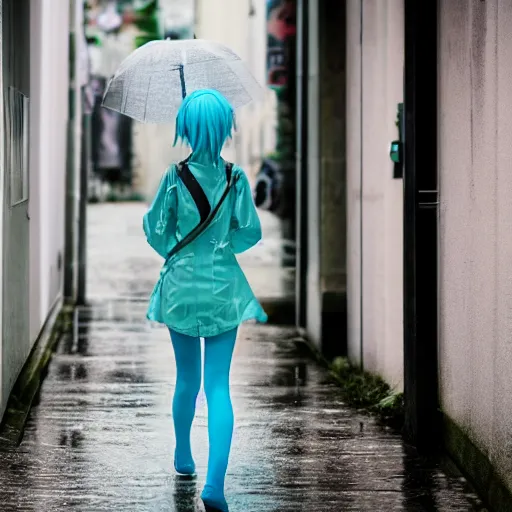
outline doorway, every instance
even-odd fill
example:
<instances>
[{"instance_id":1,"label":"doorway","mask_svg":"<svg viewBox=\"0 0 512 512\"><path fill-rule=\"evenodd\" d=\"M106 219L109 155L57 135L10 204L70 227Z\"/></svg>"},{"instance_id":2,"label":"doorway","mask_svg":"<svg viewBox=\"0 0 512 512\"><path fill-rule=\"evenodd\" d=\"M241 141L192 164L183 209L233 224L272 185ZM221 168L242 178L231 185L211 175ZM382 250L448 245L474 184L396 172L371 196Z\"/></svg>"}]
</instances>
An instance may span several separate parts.
<instances>
[{"instance_id":1,"label":"doorway","mask_svg":"<svg viewBox=\"0 0 512 512\"><path fill-rule=\"evenodd\" d=\"M404 120L405 124L404 147L404 369L405 437L420 449L429 449L439 441L438 379L438 211L437 140L437 59L438 8L437 2L417 2L413 0L405 0L405 17Z\"/></svg>"}]
</instances>

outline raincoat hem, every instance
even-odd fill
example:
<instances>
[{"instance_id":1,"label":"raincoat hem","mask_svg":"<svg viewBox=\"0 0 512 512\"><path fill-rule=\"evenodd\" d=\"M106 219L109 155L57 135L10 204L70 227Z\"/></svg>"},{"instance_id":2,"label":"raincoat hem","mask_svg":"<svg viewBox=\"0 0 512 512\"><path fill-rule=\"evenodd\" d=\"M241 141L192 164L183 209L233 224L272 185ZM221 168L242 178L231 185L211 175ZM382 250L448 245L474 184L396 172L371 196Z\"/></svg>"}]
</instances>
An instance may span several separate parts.
<instances>
[{"instance_id":1,"label":"raincoat hem","mask_svg":"<svg viewBox=\"0 0 512 512\"><path fill-rule=\"evenodd\" d=\"M238 321L223 327L213 326L203 326L186 329L174 326L166 322L162 319L161 315L152 314L148 312L146 316L148 320L165 325L168 328L180 334L193 337L200 337L204 338L213 337L230 331L244 323L251 320L255 320L259 323L266 323L269 318L255 297L248 303Z\"/></svg>"}]
</instances>

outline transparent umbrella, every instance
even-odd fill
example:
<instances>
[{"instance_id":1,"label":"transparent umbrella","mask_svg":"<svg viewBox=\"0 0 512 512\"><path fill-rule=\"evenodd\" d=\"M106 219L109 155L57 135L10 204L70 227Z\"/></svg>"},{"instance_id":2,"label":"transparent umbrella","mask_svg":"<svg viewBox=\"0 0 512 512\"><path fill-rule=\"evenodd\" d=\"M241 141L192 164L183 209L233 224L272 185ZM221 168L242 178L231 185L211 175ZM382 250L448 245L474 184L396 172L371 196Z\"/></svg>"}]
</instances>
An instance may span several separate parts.
<instances>
[{"instance_id":1,"label":"transparent umbrella","mask_svg":"<svg viewBox=\"0 0 512 512\"><path fill-rule=\"evenodd\" d=\"M137 49L123 61L108 85L103 100L103 106L145 123L169 124L173 122L183 98L195 90L206 88L215 89L224 95L235 109L262 98L264 90L237 54L222 44L200 39L174 40L152 41Z\"/></svg>"}]
</instances>

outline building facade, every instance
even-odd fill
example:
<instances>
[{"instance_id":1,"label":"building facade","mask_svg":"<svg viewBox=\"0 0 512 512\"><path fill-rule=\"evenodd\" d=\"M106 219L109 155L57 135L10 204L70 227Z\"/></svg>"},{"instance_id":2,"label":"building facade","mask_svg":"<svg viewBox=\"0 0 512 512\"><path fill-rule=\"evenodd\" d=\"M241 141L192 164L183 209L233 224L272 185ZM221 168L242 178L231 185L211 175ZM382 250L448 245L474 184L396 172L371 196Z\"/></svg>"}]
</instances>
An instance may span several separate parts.
<instances>
[{"instance_id":1,"label":"building facade","mask_svg":"<svg viewBox=\"0 0 512 512\"><path fill-rule=\"evenodd\" d=\"M510 84L512 69L512 5L507 0L493 0L485 2L452 2L445 0L439 3L438 109L439 113L437 128L440 214L439 219L439 388L441 409L447 418L453 455L463 462L467 461L471 448L459 453L455 427L459 428L491 465L492 469L512 493L512 349L511 339L512 255L512 205L508 194L511 184L510 165L512 161L512 91Z\"/></svg>"},{"instance_id":2,"label":"building facade","mask_svg":"<svg viewBox=\"0 0 512 512\"><path fill-rule=\"evenodd\" d=\"M299 122L298 186L299 256L297 288L297 320L314 344L330 357L346 354L353 363L385 379L395 391L404 391L406 419L404 435L421 449L434 449L441 443L494 510L512 501L512 378L509 369L512 358L510 311L511 281L509 174L512 142L512 96L509 82L512 70L512 6L506 0L417 2L413 0L348 0L342 3L301 0L299 4L298 102ZM390 159L391 141L402 142L398 165Z\"/></svg>"},{"instance_id":3,"label":"building facade","mask_svg":"<svg viewBox=\"0 0 512 512\"><path fill-rule=\"evenodd\" d=\"M393 162L389 159L389 144L399 136L396 124L398 105L403 102L403 71L404 59L403 36L403 5L399 2L385 0L381 2L366 2L348 0L346 4L347 14L347 92L346 96L347 114L346 152L347 158L347 263L348 353L351 360L382 376L397 390L403 390L403 277L402 273L403 237L403 180L394 176Z\"/></svg>"},{"instance_id":4,"label":"building facade","mask_svg":"<svg viewBox=\"0 0 512 512\"><path fill-rule=\"evenodd\" d=\"M344 5L334 1L319 2L311 0L298 3L298 82L297 129L298 133L297 198L297 318L299 326L305 329L312 342L329 358L346 352L347 308L346 186L346 160L345 149L346 109L345 96L346 82L345 31L339 28L345 26L346 11Z\"/></svg>"},{"instance_id":5,"label":"building facade","mask_svg":"<svg viewBox=\"0 0 512 512\"><path fill-rule=\"evenodd\" d=\"M3 266L0 273L1 301L0 313L1 333L1 380L0 415L4 413L12 388L43 329L48 330L62 306L64 277L66 176L68 168L77 173L79 162L79 132L69 123L70 28L79 23L80 8L75 9L68 0L58 0L59 8L55 9L52 3L35 0L3 0L0 4L2 15L0 42L2 59L0 111L5 122L0 123L1 130L0 159L4 176L0 186L0 237ZM76 152L71 161L67 158L70 137L77 138Z\"/></svg>"}]
</instances>

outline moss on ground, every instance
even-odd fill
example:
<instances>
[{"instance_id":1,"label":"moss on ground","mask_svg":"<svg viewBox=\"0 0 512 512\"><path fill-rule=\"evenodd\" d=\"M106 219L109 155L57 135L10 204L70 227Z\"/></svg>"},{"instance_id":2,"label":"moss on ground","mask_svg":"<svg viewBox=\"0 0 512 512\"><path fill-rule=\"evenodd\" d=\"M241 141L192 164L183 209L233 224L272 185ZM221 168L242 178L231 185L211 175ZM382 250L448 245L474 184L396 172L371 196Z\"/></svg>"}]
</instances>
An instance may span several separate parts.
<instances>
[{"instance_id":1,"label":"moss on ground","mask_svg":"<svg viewBox=\"0 0 512 512\"><path fill-rule=\"evenodd\" d=\"M404 411L403 393L394 391L382 378L364 371L360 368L353 365L345 358L340 357L328 364L332 380L338 384L344 401L349 405L357 408L364 409L379 416L382 421L396 429L401 429L403 425Z\"/></svg>"}]
</instances>

